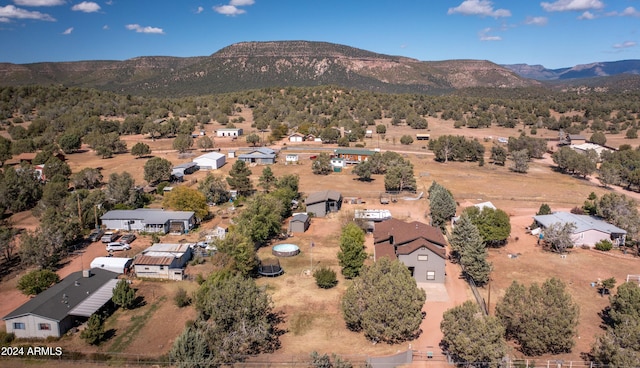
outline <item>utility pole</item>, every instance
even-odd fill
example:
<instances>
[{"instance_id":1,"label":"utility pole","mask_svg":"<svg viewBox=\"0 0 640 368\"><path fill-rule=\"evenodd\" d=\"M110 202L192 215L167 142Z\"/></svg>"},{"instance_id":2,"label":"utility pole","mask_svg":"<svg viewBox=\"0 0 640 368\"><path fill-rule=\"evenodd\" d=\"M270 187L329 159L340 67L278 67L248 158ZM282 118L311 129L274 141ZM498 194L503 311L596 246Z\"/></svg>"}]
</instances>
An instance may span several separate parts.
<instances>
[{"instance_id":1,"label":"utility pole","mask_svg":"<svg viewBox=\"0 0 640 368\"><path fill-rule=\"evenodd\" d=\"M97 205L94 205L94 220L95 224L94 225L95 229L98 229L97 211Z\"/></svg>"},{"instance_id":2,"label":"utility pole","mask_svg":"<svg viewBox=\"0 0 640 368\"><path fill-rule=\"evenodd\" d=\"M76 191L77 204L78 212L78 216L79 222L81 226L81 228L83 224L82 219L81 209L79 197L79 193L77 192Z\"/></svg>"}]
</instances>

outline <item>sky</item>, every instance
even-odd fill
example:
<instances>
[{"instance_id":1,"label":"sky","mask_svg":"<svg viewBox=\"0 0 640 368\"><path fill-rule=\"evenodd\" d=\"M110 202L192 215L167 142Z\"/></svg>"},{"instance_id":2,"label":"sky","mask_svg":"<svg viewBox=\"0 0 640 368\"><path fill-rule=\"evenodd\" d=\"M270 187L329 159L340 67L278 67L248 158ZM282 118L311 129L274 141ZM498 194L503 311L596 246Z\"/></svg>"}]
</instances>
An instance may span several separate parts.
<instances>
[{"instance_id":1,"label":"sky","mask_svg":"<svg viewBox=\"0 0 640 368\"><path fill-rule=\"evenodd\" d=\"M59 0L0 0L0 62L23 63L90 60L123 60L141 56L206 56L237 42L301 40L337 43L383 54L403 56L425 61L460 59L488 60L500 64L539 64L552 69L603 61L640 59L640 0L285 0L117 0L95 1Z\"/></svg>"}]
</instances>

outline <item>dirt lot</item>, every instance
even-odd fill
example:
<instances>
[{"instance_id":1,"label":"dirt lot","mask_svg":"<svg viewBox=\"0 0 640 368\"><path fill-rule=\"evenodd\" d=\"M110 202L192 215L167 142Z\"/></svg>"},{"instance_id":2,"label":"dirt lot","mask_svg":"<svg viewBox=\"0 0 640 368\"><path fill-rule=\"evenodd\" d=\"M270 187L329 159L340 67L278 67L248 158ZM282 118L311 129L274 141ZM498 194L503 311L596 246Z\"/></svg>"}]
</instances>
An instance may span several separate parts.
<instances>
[{"instance_id":1,"label":"dirt lot","mask_svg":"<svg viewBox=\"0 0 640 368\"><path fill-rule=\"evenodd\" d=\"M471 163L435 163L424 142L415 142L410 147L392 143L402 135L416 132L406 127L393 127L384 139L366 139L367 148L379 148L399 151L413 162L419 191L426 191L434 179L452 191L461 208L478 202L489 201L510 214L512 222L512 238L506 247L489 251L493 266L490 303L492 310L513 279L525 284L543 281L552 275L566 281L571 293L581 308L579 336L574 352L553 359L580 360L579 353L588 351L595 335L600 332L598 312L607 305L607 298L601 298L589 284L599 278L616 277L619 283L629 274L639 274L638 259L614 252L607 254L579 249L573 250L565 260L556 254L543 251L524 230L541 204L548 203L554 211L581 205L591 191L601 195L607 192L594 183L553 172L545 162L533 162L527 175L512 174L508 168L488 165L481 167ZM339 286L330 290L321 290L315 286L314 279L304 271L326 265L339 272L337 258L339 230L352 208L382 208L377 199L384 186L382 176L366 184L355 180L349 169L326 176L311 175L309 156L301 154L300 165L285 165L281 162L271 167L276 176L292 173L300 174L300 190L305 193L328 189L342 191L344 196L360 197L365 203L358 205L346 205L340 213L325 219L314 219L308 233L287 240L300 246L301 252L298 256L279 259L286 273L278 278L261 278L256 281L272 295L276 309L285 312L286 318L283 328L288 331L281 338L282 346L277 354L281 360L315 351L354 356L391 354L408 347L409 343L399 345L371 344L361 335L346 330L339 311L339 301L349 282L339 277ZM196 285L194 281L172 282L135 281L134 285L144 297L145 305L132 311L119 311L108 321L108 327L114 329L114 337L98 348L87 347L75 334L53 343L68 350L114 352L137 355L141 352L155 356L166 353L187 320L195 317L193 308L177 309L171 300L178 286L195 291ZM443 311L468 299L470 294L466 286L459 281L457 266L448 264L448 301L427 301L424 309L427 313L421 337L410 344L414 349L440 352L438 345L440 339L439 322ZM143 184L143 166L147 159L134 159L129 153L103 160L89 151L67 156L74 172L83 167L101 167L106 180L111 172L129 171L139 184ZM458 134L481 139L514 135L516 130L497 128L489 130L454 129L451 122L443 123L429 118L431 136ZM429 201L423 199L416 201L399 201L388 206L394 217L424 221ZM4 315L27 299L14 289L17 277L4 279L0 286L0 314ZM167 158L175 164L192 160L171 151L171 140L151 140L138 136L127 136L129 148L138 140L143 140L151 146L154 155ZM61 276L80 269L94 257L106 253L101 244L95 243L86 248L82 256L76 255L60 271ZM35 223L28 213L15 215L13 220L18 227L33 228ZM231 147L244 146L244 142L215 138L216 145L224 152ZM128 255L134 255L150 242L146 239L138 239ZM186 269L188 274L207 273L211 266L207 264ZM259 250L260 258L272 258L270 246ZM254 184L260 175L262 167L252 167ZM555 137L556 133L539 129L538 136ZM186 178L198 180L207 173L199 172ZM226 174L232 166L230 161L219 171ZM251 131L249 120L237 126ZM197 232L184 238L191 241L199 237ZM166 237L165 242L178 241L182 239ZM203 226L212 227L220 218ZM482 291L489 299L488 288ZM516 254L518 258L509 258L508 254Z\"/></svg>"}]
</instances>

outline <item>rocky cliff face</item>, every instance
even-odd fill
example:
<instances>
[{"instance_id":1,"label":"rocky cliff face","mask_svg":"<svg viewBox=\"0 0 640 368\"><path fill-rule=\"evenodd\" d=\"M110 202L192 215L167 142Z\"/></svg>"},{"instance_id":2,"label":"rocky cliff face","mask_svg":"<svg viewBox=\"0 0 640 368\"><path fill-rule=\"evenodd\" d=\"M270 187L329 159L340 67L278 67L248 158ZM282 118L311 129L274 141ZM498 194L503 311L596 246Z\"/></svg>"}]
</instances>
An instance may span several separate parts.
<instances>
[{"instance_id":1,"label":"rocky cliff face","mask_svg":"<svg viewBox=\"0 0 640 368\"><path fill-rule=\"evenodd\" d=\"M488 61L464 60L425 62L398 56L383 55L342 45L319 42L295 41L275 42L244 42L228 46L207 57L178 58L174 57L140 57L123 61L83 61L67 63L0 64L0 79L2 84L20 84L59 83L67 85L101 88L129 93L143 93L161 95L177 95L228 92L255 88L333 84L349 88L355 88L394 93L421 93L440 92L469 87L491 87L510 88L532 86L540 83L519 76L511 70Z\"/></svg>"}]
</instances>

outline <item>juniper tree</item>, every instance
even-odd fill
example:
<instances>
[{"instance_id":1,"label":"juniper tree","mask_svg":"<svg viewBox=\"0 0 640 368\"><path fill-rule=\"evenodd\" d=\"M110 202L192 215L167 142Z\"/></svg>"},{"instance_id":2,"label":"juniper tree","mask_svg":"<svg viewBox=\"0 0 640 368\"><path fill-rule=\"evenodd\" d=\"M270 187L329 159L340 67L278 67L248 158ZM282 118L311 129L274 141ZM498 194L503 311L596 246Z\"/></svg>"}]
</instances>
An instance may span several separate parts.
<instances>
[{"instance_id":1,"label":"juniper tree","mask_svg":"<svg viewBox=\"0 0 640 368\"><path fill-rule=\"evenodd\" d=\"M445 311L440 326L443 336L442 343L445 349L457 363L471 364L475 367L498 367L507 350L507 345L504 337L505 329L497 317L482 315L477 305L467 300L464 304Z\"/></svg>"},{"instance_id":2,"label":"juniper tree","mask_svg":"<svg viewBox=\"0 0 640 368\"><path fill-rule=\"evenodd\" d=\"M337 255L339 263L342 268L342 273L346 278L350 279L358 276L367 256L364 245L365 241L363 230L354 223L350 221L342 230L340 238L340 250Z\"/></svg>"},{"instance_id":3,"label":"juniper tree","mask_svg":"<svg viewBox=\"0 0 640 368\"><path fill-rule=\"evenodd\" d=\"M429 194L429 202L431 219L432 225L444 230L446 225L455 214L456 210L456 203L451 193L445 188L436 182L434 181L428 190Z\"/></svg>"},{"instance_id":4,"label":"juniper tree","mask_svg":"<svg viewBox=\"0 0 640 368\"><path fill-rule=\"evenodd\" d=\"M349 329L355 331L363 331L367 339L375 342L398 343L416 338L419 334L422 317L421 311L426 297L425 291L420 289L404 264L398 261L383 257L372 265L363 267L359 276L353 280L342 298L341 307L346 324Z\"/></svg>"}]
</instances>

